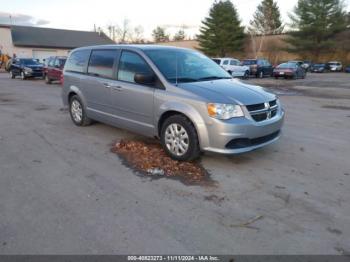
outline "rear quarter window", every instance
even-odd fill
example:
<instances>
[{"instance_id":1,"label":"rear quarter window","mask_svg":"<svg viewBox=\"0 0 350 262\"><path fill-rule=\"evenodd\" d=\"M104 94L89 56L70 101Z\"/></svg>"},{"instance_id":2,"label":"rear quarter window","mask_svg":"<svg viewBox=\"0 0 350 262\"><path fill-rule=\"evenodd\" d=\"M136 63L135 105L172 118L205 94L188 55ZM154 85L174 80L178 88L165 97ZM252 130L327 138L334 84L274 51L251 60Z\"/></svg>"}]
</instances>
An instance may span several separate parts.
<instances>
[{"instance_id":1,"label":"rear quarter window","mask_svg":"<svg viewBox=\"0 0 350 262\"><path fill-rule=\"evenodd\" d=\"M89 59L90 54L90 50L80 50L73 52L69 58L68 59L65 66L65 70L68 71L82 73L86 72L85 71L86 66Z\"/></svg>"}]
</instances>

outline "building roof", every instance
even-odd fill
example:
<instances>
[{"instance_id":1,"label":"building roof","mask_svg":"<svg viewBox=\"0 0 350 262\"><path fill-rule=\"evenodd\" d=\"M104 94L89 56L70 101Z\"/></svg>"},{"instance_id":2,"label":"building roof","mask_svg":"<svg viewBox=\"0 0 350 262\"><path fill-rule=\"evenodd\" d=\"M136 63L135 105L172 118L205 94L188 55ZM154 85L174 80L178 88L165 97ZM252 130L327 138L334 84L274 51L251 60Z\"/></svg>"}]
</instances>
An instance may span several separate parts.
<instances>
[{"instance_id":1,"label":"building roof","mask_svg":"<svg viewBox=\"0 0 350 262\"><path fill-rule=\"evenodd\" d=\"M35 27L23 26L11 26L11 32L13 44L14 46L31 47L52 48L73 49L79 47L91 45L97 45L114 44L114 42L103 33L83 31L56 29Z\"/></svg>"}]
</instances>

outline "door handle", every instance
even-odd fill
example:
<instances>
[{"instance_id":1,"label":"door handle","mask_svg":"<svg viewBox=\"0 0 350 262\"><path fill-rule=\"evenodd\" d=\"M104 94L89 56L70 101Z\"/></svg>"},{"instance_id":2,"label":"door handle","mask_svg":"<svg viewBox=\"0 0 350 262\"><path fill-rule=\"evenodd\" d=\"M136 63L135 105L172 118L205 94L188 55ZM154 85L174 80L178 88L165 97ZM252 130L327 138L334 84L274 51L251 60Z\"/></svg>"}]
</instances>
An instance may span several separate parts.
<instances>
[{"instance_id":1,"label":"door handle","mask_svg":"<svg viewBox=\"0 0 350 262\"><path fill-rule=\"evenodd\" d=\"M111 88L111 89L120 91L122 88L121 86L117 86L109 83L103 83L103 85L107 88Z\"/></svg>"}]
</instances>

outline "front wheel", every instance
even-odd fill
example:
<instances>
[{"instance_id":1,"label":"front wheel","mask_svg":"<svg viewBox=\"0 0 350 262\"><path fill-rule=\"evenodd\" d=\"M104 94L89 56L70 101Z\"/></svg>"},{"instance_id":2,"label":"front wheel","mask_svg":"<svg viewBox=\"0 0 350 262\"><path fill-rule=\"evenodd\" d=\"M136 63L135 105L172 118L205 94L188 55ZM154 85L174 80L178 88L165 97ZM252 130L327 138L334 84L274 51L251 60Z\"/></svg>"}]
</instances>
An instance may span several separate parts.
<instances>
[{"instance_id":1,"label":"front wheel","mask_svg":"<svg viewBox=\"0 0 350 262\"><path fill-rule=\"evenodd\" d=\"M249 73L250 74L248 70L244 73L244 74L243 78L246 79L250 78L249 77Z\"/></svg>"},{"instance_id":2,"label":"front wheel","mask_svg":"<svg viewBox=\"0 0 350 262\"><path fill-rule=\"evenodd\" d=\"M189 119L182 115L174 115L165 120L162 126L161 133L161 142L163 147L165 151L172 159L180 161L190 161L194 160L200 156L200 150L198 138L195 128Z\"/></svg>"},{"instance_id":3,"label":"front wheel","mask_svg":"<svg viewBox=\"0 0 350 262\"><path fill-rule=\"evenodd\" d=\"M76 95L74 95L70 100L69 109L70 115L72 120L75 125L80 126L87 126L91 124L91 120L86 116L86 113L82 102L80 98Z\"/></svg>"}]
</instances>

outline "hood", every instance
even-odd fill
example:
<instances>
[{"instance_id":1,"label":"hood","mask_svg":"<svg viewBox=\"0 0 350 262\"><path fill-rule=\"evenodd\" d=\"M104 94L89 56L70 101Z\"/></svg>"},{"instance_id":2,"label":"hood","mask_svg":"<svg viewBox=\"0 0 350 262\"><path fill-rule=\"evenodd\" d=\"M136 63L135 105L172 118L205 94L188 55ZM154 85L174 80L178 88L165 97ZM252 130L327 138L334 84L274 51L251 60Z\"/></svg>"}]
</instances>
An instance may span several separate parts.
<instances>
[{"instance_id":1,"label":"hood","mask_svg":"<svg viewBox=\"0 0 350 262\"><path fill-rule=\"evenodd\" d=\"M276 97L275 95L264 90L262 87L244 84L238 80L234 79L222 79L224 80L207 81L203 82L183 83L179 84L179 87L187 91L206 99L208 102L219 103L227 103L243 105L249 105L262 103L274 100Z\"/></svg>"}]
</instances>

